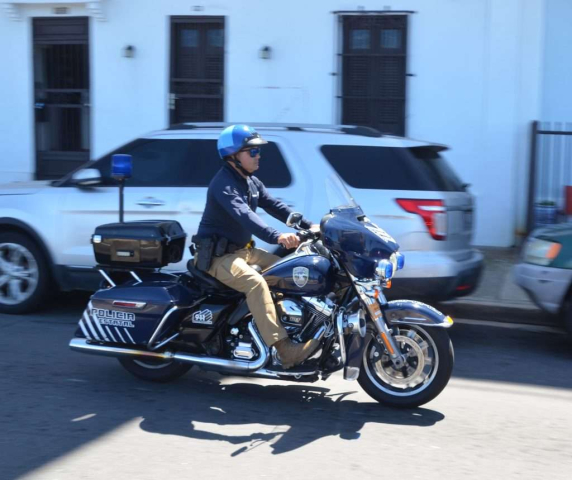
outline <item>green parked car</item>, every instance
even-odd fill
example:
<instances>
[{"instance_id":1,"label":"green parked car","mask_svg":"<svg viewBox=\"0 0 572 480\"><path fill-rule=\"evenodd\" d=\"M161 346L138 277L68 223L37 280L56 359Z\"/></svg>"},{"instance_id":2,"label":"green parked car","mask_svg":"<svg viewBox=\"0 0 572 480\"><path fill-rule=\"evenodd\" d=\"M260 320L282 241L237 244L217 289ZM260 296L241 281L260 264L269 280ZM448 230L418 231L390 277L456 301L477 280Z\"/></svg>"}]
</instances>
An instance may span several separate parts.
<instances>
[{"instance_id":1,"label":"green parked car","mask_svg":"<svg viewBox=\"0 0 572 480\"><path fill-rule=\"evenodd\" d=\"M534 230L527 239L522 252L521 262L514 267L513 276L516 283L525 290L534 302L542 309L550 313L560 315L568 331L572 334L572 224L561 224L545 227Z\"/></svg>"}]
</instances>

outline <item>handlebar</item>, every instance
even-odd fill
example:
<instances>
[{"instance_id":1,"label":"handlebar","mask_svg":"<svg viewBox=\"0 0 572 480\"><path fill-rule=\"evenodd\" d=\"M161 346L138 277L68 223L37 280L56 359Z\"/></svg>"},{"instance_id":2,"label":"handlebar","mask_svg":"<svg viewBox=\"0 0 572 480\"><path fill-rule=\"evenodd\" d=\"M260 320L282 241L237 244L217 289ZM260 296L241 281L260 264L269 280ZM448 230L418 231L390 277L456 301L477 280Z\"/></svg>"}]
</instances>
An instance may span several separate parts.
<instances>
[{"instance_id":1,"label":"handlebar","mask_svg":"<svg viewBox=\"0 0 572 480\"><path fill-rule=\"evenodd\" d=\"M309 230L299 230L296 234L300 239L301 242L308 241L306 240L311 240L315 241L319 240L321 236L321 232L313 232Z\"/></svg>"}]
</instances>

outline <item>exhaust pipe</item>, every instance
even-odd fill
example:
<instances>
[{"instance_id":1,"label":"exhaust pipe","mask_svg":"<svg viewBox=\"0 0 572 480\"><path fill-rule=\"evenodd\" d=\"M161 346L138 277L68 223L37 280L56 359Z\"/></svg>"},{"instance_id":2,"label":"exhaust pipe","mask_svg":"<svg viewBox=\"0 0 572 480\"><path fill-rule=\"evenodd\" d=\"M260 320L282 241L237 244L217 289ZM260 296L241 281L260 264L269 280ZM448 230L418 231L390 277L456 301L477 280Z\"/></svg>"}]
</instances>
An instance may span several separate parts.
<instances>
[{"instance_id":1,"label":"exhaust pipe","mask_svg":"<svg viewBox=\"0 0 572 480\"><path fill-rule=\"evenodd\" d=\"M75 338L71 340L69 345L72 350L84 353L99 355L104 356L132 358L148 358L160 360L172 360L202 366L208 369L228 371L231 372L249 372L254 371L262 367L267 363L269 356L268 350L259 335L252 321L248 326L249 331L260 354L259 358L253 361L235 360L230 360L203 356L180 353L174 353L169 351L163 352L155 352L102 345L88 343L86 339L79 338Z\"/></svg>"}]
</instances>

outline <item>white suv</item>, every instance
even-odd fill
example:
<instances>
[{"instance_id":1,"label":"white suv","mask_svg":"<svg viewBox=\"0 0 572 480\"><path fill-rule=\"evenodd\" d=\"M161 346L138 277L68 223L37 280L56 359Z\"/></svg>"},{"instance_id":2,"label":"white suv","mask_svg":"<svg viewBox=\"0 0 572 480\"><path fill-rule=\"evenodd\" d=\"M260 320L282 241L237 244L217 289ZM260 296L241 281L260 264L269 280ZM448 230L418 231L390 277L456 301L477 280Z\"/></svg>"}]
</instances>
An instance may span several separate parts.
<instances>
[{"instance_id":1,"label":"white suv","mask_svg":"<svg viewBox=\"0 0 572 480\"><path fill-rule=\"evenodd\" d=\"M471 247L473 198L439 154L445 146L386 135L365 127L305 125L252 124L270 143L263 148L258 176L274 195L316 223L328 210L328 201L319 182L334 170L340 176L368 216L397 240L406 259L406 268L398 273L389 292L394 296L446 299L472 292L477 284L483 264L483 255ZM124 152L133 156L133 177L127 182L125 190L125 220L172 219L180 222L188 234L187 242L196 231L204 209L208 184L221 165L215 142L226 124L182 124L146 135L56 181L7 184L0 187L0 313L22 313L40 306L53 285L62 290L82 289L96 290L100 282L90 240L96 226L118 221L118 188L110 176L111 155ZM282 231L288 228L260 209L263 220ZM190 254L187 249L183 262L168 267L174 270L183 270ZM276 248L258 241L263 248Z\"/></svg>"}]
</instances>

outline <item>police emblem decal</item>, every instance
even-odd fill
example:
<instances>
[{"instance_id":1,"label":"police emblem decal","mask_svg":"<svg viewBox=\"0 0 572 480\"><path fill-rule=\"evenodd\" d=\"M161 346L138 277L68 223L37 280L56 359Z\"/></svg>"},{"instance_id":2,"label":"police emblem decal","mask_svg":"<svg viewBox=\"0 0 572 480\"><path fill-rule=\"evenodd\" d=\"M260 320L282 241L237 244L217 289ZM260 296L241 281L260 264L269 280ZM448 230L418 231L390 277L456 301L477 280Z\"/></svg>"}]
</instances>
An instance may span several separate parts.
<instances>
[{"instance_id":1,"label":"police emblem decal","mask_svg":"<svg viewBox=\"0 0 572 480\"><path fill-rule=\"evenodd\" d=\"M307 283L309 279L309 269L305 267L295 267L293 270L293 280L296 285L301 288L303 288Z\"/></svg>"},{"instance_id":2,"label":"police emblem decal","mask_svg":"<svg viewBox=\"0 0 572 480\"><path fill-rule=\"evenodd\" d=\"M195 312L192 316L192 323L195 323L207 325L212 325L213 323L213 315L211 310L206 309L204 310Z\"/></svg>"}]
</instances>

